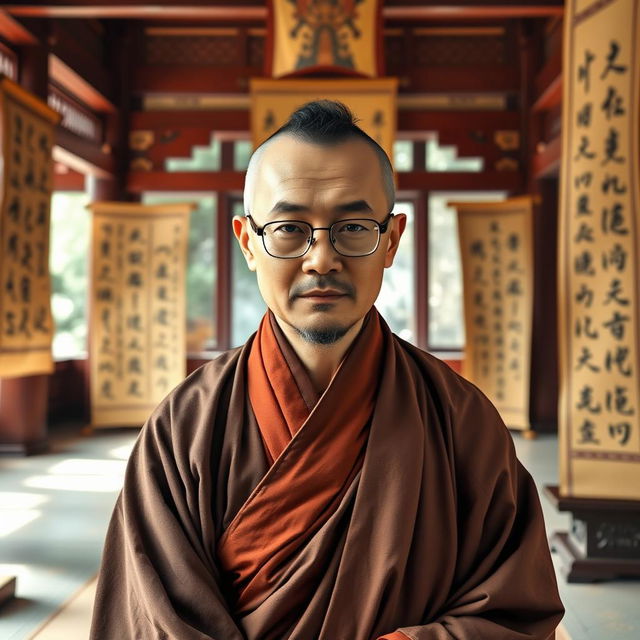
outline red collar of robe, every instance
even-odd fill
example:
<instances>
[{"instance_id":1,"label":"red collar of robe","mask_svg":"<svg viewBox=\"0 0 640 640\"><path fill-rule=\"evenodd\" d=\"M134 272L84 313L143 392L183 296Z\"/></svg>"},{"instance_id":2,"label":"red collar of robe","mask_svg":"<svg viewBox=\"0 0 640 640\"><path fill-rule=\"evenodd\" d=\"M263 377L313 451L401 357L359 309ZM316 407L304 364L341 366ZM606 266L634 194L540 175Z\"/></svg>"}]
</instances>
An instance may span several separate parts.
<instances>
[{"instance_id":1,"label":"red collar of robe","mask_svg":"<svg viewBox=\"0 0 640 640\"><path fill-rule=\"evenodd\" d=\"M378 312L373 308L366 317L362 328L322 396L318 398L302 365L279 328L271 312L266 314L252 343L247 367L248 394L271 466L220 538L217 548L218 561L232 579L236 613L241 613L254 608L269 595L271 587L296 553L330 517L362 466L380 375L383 347L383 335Z\"/></svg>"}]
</instances>

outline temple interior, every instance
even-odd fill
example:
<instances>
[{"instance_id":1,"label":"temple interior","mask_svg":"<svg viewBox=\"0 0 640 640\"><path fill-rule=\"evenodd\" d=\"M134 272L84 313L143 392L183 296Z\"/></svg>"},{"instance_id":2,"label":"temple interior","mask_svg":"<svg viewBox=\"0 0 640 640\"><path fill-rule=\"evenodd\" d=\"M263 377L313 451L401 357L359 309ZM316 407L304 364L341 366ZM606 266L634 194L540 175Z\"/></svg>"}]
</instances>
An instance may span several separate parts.
<instances>
[{"instance_id":1,"label":"temple interior","mask_svg":"<svg viewBox=\"0 0 640 640\"><path fill-rule=\"evenodd\" d=\"M634 1L492 0L274 0L36 1L0 5L0 588L0 639L70 640L88 637L98 569L109 520L139 428L157 404L182 379L223 352L245 344L267 311L254 274L248 269L232 229L232 217L244 214L243 185L252 150L274 132L300 104L316 99L340 100L352 109L362 127L387 152L395 173L396 200L392 213L407 215L407 225L393 266L385 272L376 307L396 335L447 363L490 397L509 429L519 458L533 476L540 495L558 586L566 610L556 640L634 640L640 637L640 133L639 3Z\"/></svg>"}]
</instances>

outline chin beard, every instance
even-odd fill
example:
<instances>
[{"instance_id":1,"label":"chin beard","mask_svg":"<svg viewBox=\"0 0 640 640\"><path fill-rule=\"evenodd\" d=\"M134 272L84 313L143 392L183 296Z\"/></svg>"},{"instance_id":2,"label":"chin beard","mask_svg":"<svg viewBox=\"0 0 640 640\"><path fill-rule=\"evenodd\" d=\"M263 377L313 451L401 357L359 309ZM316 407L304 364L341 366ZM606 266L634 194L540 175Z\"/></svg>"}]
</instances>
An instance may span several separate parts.
<instances>
[{"instance_id":1,"label":"chin beard","mask_svg":"<svg viewBox=\"0 0 640 640\"><path fill-rule=\"evenodd\" d=\"M303 329L296 327L294 327L299 336L308 343L319 345L332 345L338 341L349 331L350 327L344 327L327 327Z\"/></svg>"}]
</instances>

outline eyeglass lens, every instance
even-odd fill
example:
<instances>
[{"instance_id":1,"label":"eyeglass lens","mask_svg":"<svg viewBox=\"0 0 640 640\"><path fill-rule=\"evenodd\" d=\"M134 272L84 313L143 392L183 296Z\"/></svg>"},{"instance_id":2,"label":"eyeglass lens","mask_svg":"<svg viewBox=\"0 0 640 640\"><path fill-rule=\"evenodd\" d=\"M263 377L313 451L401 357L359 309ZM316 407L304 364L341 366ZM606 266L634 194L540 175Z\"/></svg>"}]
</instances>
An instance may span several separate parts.
<instances>
[{"instance_id":1,"label":"eyeglass lens","mask_svg":"<svg viewBox=\"0 0 640 640\"><path fill-rule=\"evenodd\" d=\"M333 223L330 233L330 239L335 249L342 255L356 257L370 254L377 248L379 237L379 226L373 221L365 219L352 219ZM309 224L302 222L278 221L265 225L263 235L266 250L272 255L278 257L299 257L305 253L310 243L313 231Z\"/></svg>"}]
</instances>

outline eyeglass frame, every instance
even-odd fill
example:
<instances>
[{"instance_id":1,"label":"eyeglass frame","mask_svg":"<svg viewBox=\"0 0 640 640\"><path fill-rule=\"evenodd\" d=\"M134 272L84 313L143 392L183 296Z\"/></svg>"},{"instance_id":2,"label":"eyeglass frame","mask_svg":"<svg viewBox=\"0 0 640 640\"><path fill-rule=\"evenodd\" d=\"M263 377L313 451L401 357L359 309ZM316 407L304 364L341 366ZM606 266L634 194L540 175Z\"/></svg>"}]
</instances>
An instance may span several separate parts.
<instances>
[{"instance_id":1,"label":"eyeglass frame","mask_svg":"<svg viewBox=\"0 0 640 640\"><path fill-rule=\"evenodd\" d=\"M333 223L328 227L312 227L308 222L301 220L277 220L267 223L261 227L258 227L250 214L244 214L249 221L252 229L256 234L262 238L263 246L268 255L277 259L297 259L303 257L307 253L314 243L315 238L314 234L316 230L327 230L329 233L329 240L332 247L338 254L344 257L353 258L367 257L376 252L379 247L381 235L387 232L390 223L395 214L390 211L382 222L369 218L351 218L337 221ZM356 256L343 254L336 247L333 241L331 230L335 225L357 220L372 222L379 228L379 232L376 245L374 249L368 253ZM296 256L276 256L269 252L266 246L264 230L269 225L280 223L295 223L297 222L311 227L311 235L304 252Z\"/></svg>"}]
</instances>

